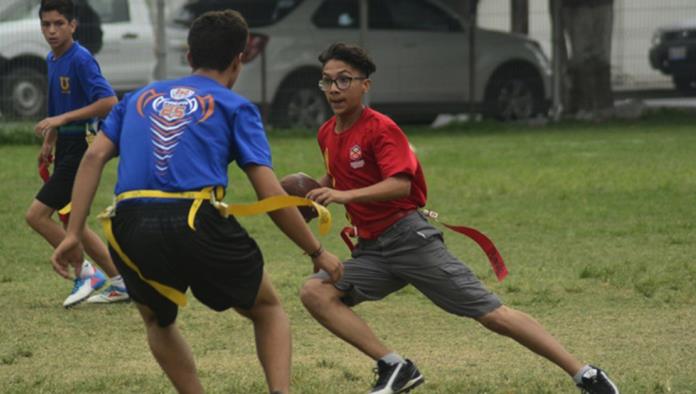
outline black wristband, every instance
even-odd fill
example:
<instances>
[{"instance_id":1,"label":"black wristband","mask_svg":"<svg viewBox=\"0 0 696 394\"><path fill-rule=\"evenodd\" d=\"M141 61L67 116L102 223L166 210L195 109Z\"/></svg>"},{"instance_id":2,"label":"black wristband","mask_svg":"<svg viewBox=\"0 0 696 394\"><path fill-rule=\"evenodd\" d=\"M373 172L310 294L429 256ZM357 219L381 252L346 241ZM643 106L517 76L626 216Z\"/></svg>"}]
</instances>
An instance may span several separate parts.
<instances>
[{"instance_id":1,"label":"black wristband","mask_svg":"<svg viewBox=\"0 0 696 394\"><path fill-rule=\"evenodd\" d=\"M310 253L307 253L310 258L314 259L320 256L324 251L324 249L322 245L320 244L319 248L315 251Z\"/></svg>"}]
</instances>

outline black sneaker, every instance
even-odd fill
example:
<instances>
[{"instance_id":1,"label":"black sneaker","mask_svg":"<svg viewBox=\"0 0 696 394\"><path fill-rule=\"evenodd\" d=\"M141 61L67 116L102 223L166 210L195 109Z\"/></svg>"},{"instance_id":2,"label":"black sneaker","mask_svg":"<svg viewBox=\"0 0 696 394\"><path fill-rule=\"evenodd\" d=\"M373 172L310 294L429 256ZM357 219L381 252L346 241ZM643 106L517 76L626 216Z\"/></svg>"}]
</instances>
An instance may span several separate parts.
<instances>
[{"instance_id":1,"label":"black sneaker","mask_svg":"<svg viewBox=\"0 0 696 394\"><path fill-rule=\"evenodd\" d=\"M408 392L412 389L424 382L424 378L412 362L407 359L404 363L388 364L381 360L378 361L375 371L377 378L376 382L369 394L391 394L404 393Z\"/></svg>"},{"instance_id":2,"label":"black sneaker","mask_svg":"<svg viewBox=\"0 0 696 394\"><path fill-rule=\"evenodd\" d=\"M581 393L594 394L619 394L619 389L611 380L604 371L596 367L590 365L591 368L582 375L582 382L576 385L581 389Z\"/></svg>"}]
</instances>

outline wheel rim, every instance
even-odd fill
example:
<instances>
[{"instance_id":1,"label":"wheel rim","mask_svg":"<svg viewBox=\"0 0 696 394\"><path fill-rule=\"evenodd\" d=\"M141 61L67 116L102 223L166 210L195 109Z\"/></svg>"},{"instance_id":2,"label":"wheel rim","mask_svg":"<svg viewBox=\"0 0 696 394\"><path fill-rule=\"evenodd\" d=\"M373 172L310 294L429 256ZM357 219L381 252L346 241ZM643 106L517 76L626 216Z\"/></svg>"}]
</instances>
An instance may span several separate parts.
<instances>
[{"instance_id":1,"label":"wheel rim","mask_svg":"<svg viewBox=\"0 0 696 394\"><path fill-rule=\"evenodd\" d=\"M503 85L500 90L497 101L498 112L501 118L507 120L523 119L530 118L534 113L534 93L526 82L516 79L512 79Z\"/></svg>"},{"instance_id":2,"label":"wheel rim","mask_svg":"<svg viewBox=\"0 0 696 394\"><path fill-rule=\"evenodd\" d=\"M291 97L288 103L287 110L287 115L288 123L292 126L296 126L310 128L314 128L322 124L326 119L327 115L324 101L324 97L309 89L302 89L295 92Z\"/></svg>"},{"instance_id":3,"label":"wheel rim","mask_svg":"<svg viewBox=\"0 0 696 394\"><path fill-rule=\"evenodd\" d=\"M12 92L12 100L15 112L21 116L33 116L37 115L43 103L43 96L40 87L30 81L23 80L16 83Z\"/></svg>"}]
</instances>

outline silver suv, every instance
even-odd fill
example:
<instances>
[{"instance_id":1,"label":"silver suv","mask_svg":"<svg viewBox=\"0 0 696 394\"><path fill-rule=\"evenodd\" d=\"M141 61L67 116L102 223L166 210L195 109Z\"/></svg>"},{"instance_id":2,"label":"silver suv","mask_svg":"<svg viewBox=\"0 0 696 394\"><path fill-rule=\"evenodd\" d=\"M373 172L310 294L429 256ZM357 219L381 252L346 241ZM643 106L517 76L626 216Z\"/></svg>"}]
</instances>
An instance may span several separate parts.
<instances>
[{"instance_id":1,"label":"silver suv","mask_svg":"<svg viewBox=\"0 0 696 394\"><path fill-rule=\"evenodd\" d=\"M45 58L50 49L42 36L38 14L39 0L3 0L3 6L0 10L0 100L1 110L4 115L15 117L37 117L45 115L47 91ZM145 0L88 0L90 4L101 18L103 35L103 45L96 57L106 78L117 91L127 91L138 87L151 81L155 62L153 50L154 40L149 10Z\"/></svg>"},{"instance_id":2,"label":"silver suv","mask_svg":"<svg viewBox=\"0 0 696 394\"><path fill-rule=\"evenodd\" d=\"M252 34L248 48L245 68L234 89L254 102L269 104L271 122L277 125L314 127L330 117L330 111L317 84L321 72L317 57L321 50L336 41L356 43L360 41L359 0L193 0L185 4L168 30L170 45L167 65L169 77L186 75L189 71L185 58L187 28L195 17L208 10L231 8L239 10L248 20ZM467 28L453 11L435 0L369 0L368 32L363 42L377 65L370 94L370 105L400 120L429 120L439 113L455 113L467 111L469 98L468 41ZM524 36L482 29L476 29L476 82L474 100L481 113L502 119L528 118L547 110L550 94L550 69L548 60L537 43Z\"/></svg>"}]
</instances>

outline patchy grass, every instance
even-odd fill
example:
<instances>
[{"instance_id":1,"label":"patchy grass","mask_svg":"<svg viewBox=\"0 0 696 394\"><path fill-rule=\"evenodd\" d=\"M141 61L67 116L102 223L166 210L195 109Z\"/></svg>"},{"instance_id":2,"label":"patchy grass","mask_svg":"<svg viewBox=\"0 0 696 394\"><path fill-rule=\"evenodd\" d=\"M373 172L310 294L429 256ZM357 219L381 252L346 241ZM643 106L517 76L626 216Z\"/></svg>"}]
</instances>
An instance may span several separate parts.
<instances>
[{"instance_id":1,"label":"patchy grass","mask_svg":"<svg viewBox=\"0 0 696 394\"><path fill-rule=\"evenodd\" d=\"M429 208L439 211L442 222L474 226L495 240L511 272L503 283L496 282L483 254L470 240L446 231L446 240L452 252L463 259L508 304L532 314L581 359L605 367L626 393L693 393L696 386L696 336L692 335L696 319L696 231L696 137L693 118L659 116L636 123L616 122L604 125L568 124L539 128L522 125L474 124L439 130L405 127L424 166L429 188ZM141 323L133 306L81 307L65 311L60 305L72 285L58 278L48 266L49 246L24 224L23 214L41 183L35 171L36 145L0 146L0 251L0 295L3 317L0 321L0 391L4 393L50 392L55 393L156 393L173 391L148 352ZM576 393L572 383L560 370L505 338L491 334L476 323L443 313L411 287L378 302L361 305L356 308L386 343L417 362L427 381L416 393ZM366 392L372 380L371 361L324 330L305 312L296 295L301 281L311 272L309 260L280 235L266 216L241 220L263 248L268 270L284 301L293 326L293 380L296 394ZM255 356L251 324L233 313L215 314L194 301L180 313L180 328L193 347L204 385L212 393L262 393L267 390ZM311 133L274 131L270 133L276 171L280 175L301 170L316 176L322 172L322 162ZM241 171L232 168L228 201L252 201L254 197ZM108 167L93 211L109 204L115 176L114 162ZM345 257L348 252L335 234L323 240L327 247ZM341 207L332 207L336 231L344 224Z\"/></svg>"}]
</instances>

